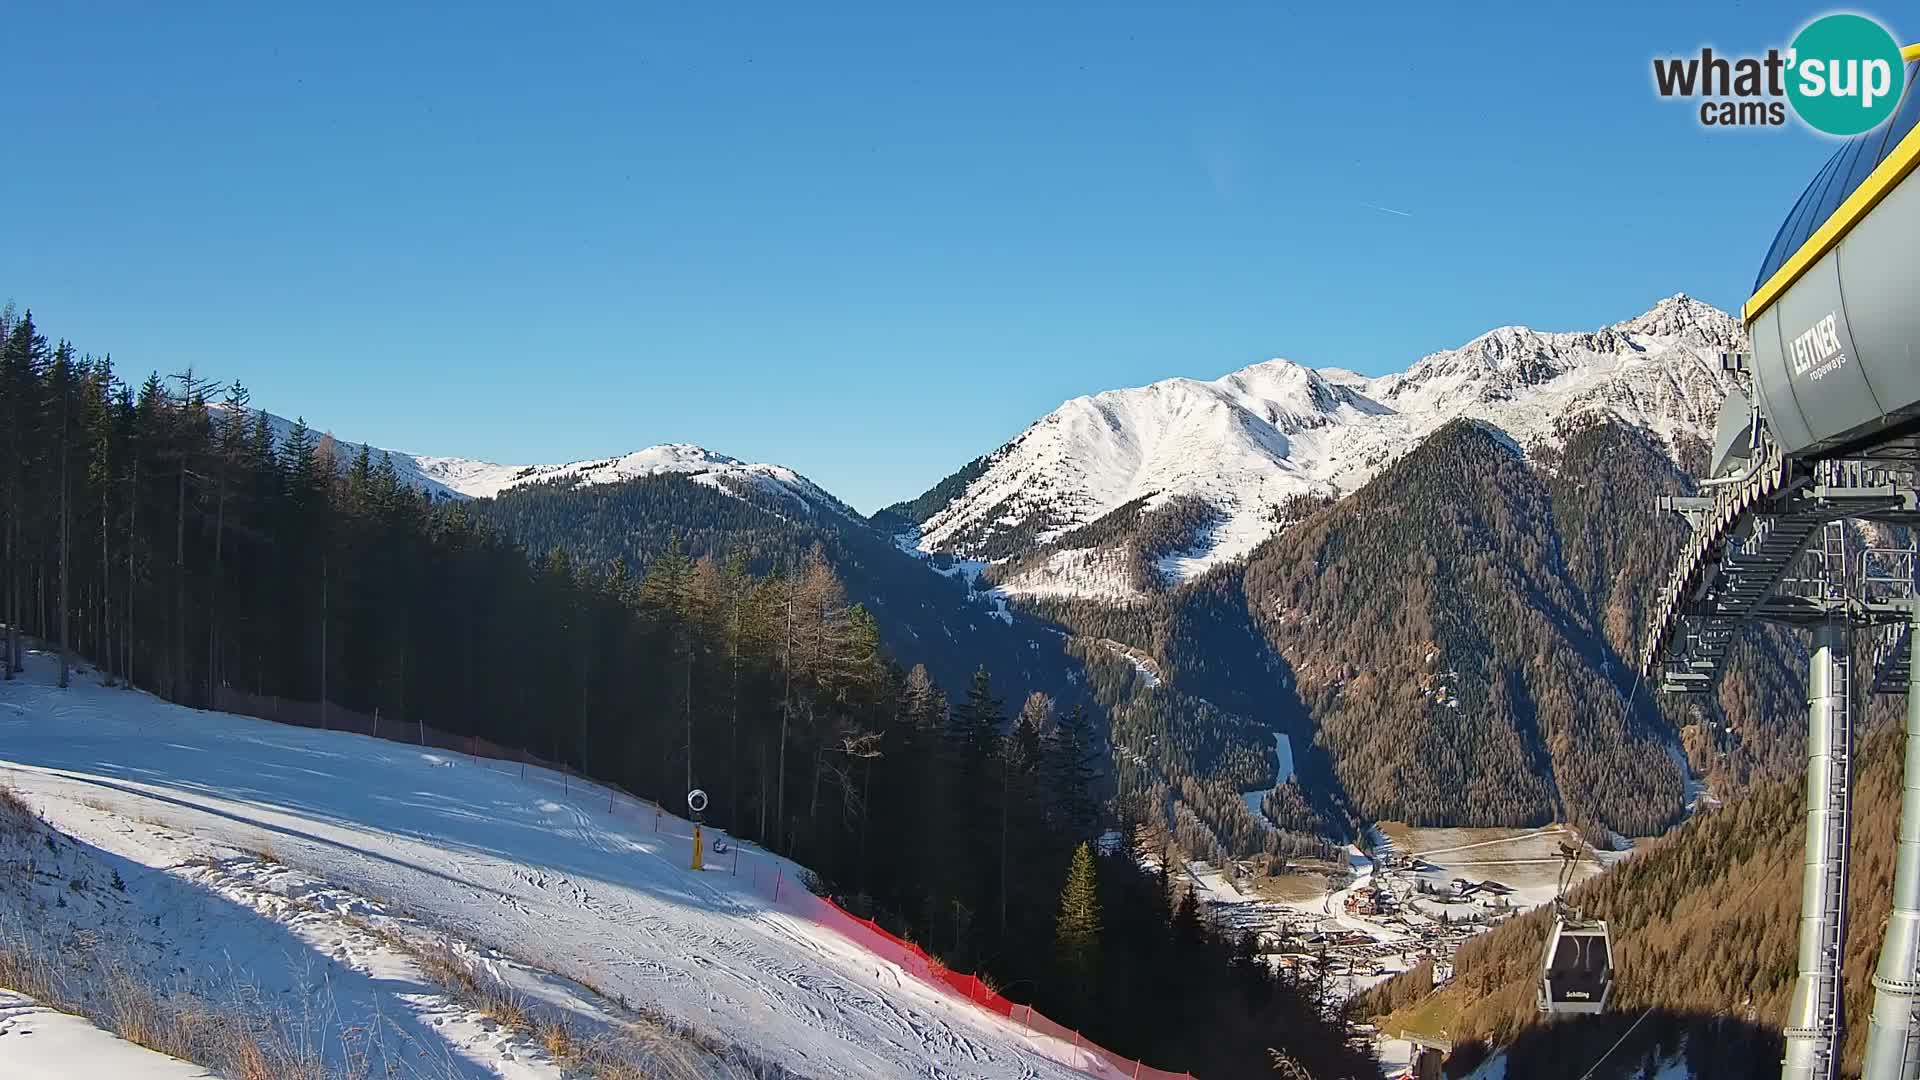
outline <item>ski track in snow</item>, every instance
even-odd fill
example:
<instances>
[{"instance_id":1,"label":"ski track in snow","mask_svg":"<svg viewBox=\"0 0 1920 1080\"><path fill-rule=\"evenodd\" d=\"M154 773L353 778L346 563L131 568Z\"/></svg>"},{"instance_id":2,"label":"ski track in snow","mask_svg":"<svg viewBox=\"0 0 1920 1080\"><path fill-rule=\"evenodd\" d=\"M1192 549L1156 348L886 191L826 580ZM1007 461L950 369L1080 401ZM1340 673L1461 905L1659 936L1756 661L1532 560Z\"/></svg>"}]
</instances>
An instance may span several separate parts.
<instances>
[{"instance_id":1,"label":"ski track in snow","mask_svg":"<svg viewBox=\"0 0 1920 1080\"><path fill-rule=\"evenodd\" d=\"M303 729L169 705L142 693L102 688L86 675L64 693L51 688L47 657L34 657L27 678L1 687L0 738L0 773L59 828L103 849L148 864L175 863L213 844L244 851L270 846L276 859L308 876L458 938L643 1006L807 1076L1074 1077L1060 1062L1089 1063L1084 1054L946 995L888 956L857 943L872 937L800 887L796 866L741 843L736 877L732 855L710 857L705 874L689 871L690 824L668 814L656 819L653 805L617 795L610 815L606 789L520 771L361 736ZM219 874L207 871L202 886L220 888Z\"/></svg>"}]
</instances>

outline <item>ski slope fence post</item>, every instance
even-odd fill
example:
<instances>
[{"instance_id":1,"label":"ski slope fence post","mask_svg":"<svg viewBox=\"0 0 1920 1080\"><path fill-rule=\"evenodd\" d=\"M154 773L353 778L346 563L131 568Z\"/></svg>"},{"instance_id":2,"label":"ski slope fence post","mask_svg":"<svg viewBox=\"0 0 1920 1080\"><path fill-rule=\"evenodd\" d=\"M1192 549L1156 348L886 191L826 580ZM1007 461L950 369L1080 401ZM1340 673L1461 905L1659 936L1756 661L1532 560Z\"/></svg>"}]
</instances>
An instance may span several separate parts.
<instances>
[{"instance_id":1,"label":"ski slope fence post","mask_svg":"<svg viewBox=\"0 0 1920 1080\"><path fill-rule=\"evenodd\" d=\"M778 902L781 885L783 880L784 872L783 868L779 870L776 880L773 896L774 901Z\"/></svg>"},{"instance_id":2,"label":"ski slope fence post","mask_svg":"<svg viewBox=\"0 0 1920 1080\"><path fill-rule=\"evenodd\" d=\"M373 714L374 733L373 731L374 738L379 738L379 732L380 710L377 705Z\"/></svg>"},{"instance_id":3,"label":"ski slope fence post","mask_svg":"<svg viewBox=\"0 0 1920 1080\"><path fill-rule=\"evenodd\" d=\"M731 872L731 876L737 877L737 873L739 857L739 851L737 845L733 847L733 856Z\"/></svg>"}]
</instances>

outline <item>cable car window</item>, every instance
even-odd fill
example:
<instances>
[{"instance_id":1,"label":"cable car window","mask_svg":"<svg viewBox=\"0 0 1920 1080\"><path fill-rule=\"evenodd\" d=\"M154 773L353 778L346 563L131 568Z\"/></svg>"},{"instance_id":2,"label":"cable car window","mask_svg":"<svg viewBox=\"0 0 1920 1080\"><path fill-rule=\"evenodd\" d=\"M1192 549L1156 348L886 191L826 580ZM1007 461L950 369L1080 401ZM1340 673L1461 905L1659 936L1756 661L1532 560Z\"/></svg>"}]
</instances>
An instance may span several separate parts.
<instances>
[{"instance_id":1,"label":"cable car window","mask_svg":"<svg viewBox=\"0 0 1920 1080\"><path fill-rule=\"evenodd\" d=\"M1593 936L1567 934L1561 938L1549 975L1557 977L1563 975L1598 977L1606 972L1606 950L1603 939Z\"/></svg>"},{"instance_id":2,"label":"cable car window","mask_svg":"<svg viewBox=\"0 0 1920 1080\"><path fill-rule=\"evenodd\" d=\"M1836 166L1827 189L1824 193L1816 212L1805 227L1805 233L1808 238L1825 224L1852 189L1848 181L1856 161L1866 147L1863 138L1856 138L1841 148L1836 157Z\"/></svg>"},{"instance_id":3,"label":"cable car window","mask_svg":"<svg viewBox=\"0 0 1920 1080\"><path fill-rule=\"evenodd\" d=\"M1912 81L1916 70L1920 70L1920 63L1909 65L1905 95L1900 106L1887 124L1856 137L1853 142L1860 144L1860 152L1852 161L1844 176L1839 199L1829 198L1835 208L1856 190L1912 128L1916 111L1920 109L1920 94L1916 94Z\"/></svg>"},{"instance_id":4,"label":"cable car window","mask_svg":"<svg viewBox=\"0 0 1920 1080\"><path fill-rule=\"evenodd\" d=\"M1799 247L1807 235L1802 226L1823 193L1837 163L1838 155L1829 160L1804 191L1785 221L1774 246L1763 265L1754 287L1756 292Z\"/></svg>"},{"instance_id":5,"label":"cable car window","mask_svg":"<svg viewBox=\"0 0 1920 1080\"><path fill-rule=\"evenodd\" d=\"M1854 158L1843 181L1842 202L1858 188L1883 159L1890 140L1894 135L1894 128L1890 124L1858 136L1855 141L1860 144L1860 151Z\"/></svg>"},{"instance_id":6,"label":"cable car window","mask_svg":"<svg viewBox=\"0 0 1920 1080\"><path fill-rule=\"evenodd\" d=\"M1779 265L1783 258L1781 254L1782 249L1789 241L1792 225L1797 216L1802 212L1811 196L1811 188L1805 189L1779 227L1763 261L1759 277L1754 286L1756 291Z\"/></svg>"},{"instance_id":7,"label":"cable car window","mask_svg":"<svg viewBox=\"0 0 1920 1080\"><path fill-rule=\"evenodd\" d=\"M1916 79L1920 79L1920 60L1909 66L1907 74L1907 92L1904 100L1888 125L1889 137L1882 148L1882 158L1890 154L1908 134L1912 132L1920 120L1920 87L1915 86Z\"/></svg>"}]
</instances>

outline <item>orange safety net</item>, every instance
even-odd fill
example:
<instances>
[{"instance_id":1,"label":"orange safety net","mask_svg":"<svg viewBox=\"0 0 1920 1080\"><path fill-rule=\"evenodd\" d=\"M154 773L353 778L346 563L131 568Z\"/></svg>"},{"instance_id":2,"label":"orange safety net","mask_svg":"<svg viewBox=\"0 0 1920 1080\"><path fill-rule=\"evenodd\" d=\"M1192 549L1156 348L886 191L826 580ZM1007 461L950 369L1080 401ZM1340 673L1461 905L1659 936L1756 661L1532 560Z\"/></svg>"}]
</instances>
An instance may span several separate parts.
<instances>
[{"instance_id":1,"label":"orange safety net","mask_svg":"<svg viewBox=\"0 0 1920 1080\"><path fill-rule=\"evenodd\" d=\"M1080 1052L1064 1063L1093 1076L1134 1080L1193 1080L1191 1074L1157 1069L1136 1060L1116 1054L1085 1039L1080 1033L1048 1018L1028 1005L1016 1004L993 990L975 975L957 972L940 963L917 945L897 936L871 920L854 915L830 898L822 897L823 901L838 913L923 963L930 979L955 995L1001 1016L1037 1035L1054 1039Z\"/></svg>"},{"instance_id":2,"label":"orange safety net","mask_svg":"<svg viewBox=\"0 0 1920 1080\"><path fill-rule=\"evenodd\" d=\"M918 946L891 933L871 920L854 915L829 898L822 898L835 910L922 962L931 977L959 996L1004 1017L1011 1017L1015 1004L994 991L974 975L954 971L944 966Z\"/></svg>"}]
</instances>

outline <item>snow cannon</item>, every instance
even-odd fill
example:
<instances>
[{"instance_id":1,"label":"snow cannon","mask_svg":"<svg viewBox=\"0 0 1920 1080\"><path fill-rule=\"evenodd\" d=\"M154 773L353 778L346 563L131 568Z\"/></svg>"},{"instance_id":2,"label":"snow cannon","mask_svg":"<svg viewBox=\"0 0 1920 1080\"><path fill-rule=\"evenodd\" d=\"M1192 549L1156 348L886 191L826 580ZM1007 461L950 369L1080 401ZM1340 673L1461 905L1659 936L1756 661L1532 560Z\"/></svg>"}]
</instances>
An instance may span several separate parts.
<instances>
[{"instance_id":1,"label":"snow cannon","mask_svg":"<svg viewBox=\"0 0 1920 1080\"><path fill-rule=\"evenodd\" d=\"M704 870L704 855L702 826L704 812L710 802L704 789L694 788L687 793L687 803L693 817L690 870L699 871Z\"/></svg>"}]
</instances>

